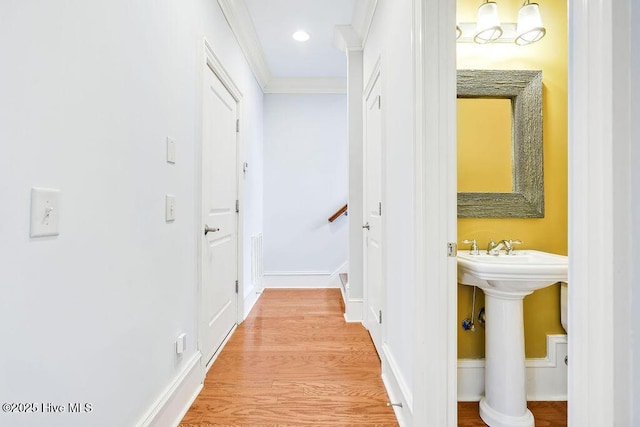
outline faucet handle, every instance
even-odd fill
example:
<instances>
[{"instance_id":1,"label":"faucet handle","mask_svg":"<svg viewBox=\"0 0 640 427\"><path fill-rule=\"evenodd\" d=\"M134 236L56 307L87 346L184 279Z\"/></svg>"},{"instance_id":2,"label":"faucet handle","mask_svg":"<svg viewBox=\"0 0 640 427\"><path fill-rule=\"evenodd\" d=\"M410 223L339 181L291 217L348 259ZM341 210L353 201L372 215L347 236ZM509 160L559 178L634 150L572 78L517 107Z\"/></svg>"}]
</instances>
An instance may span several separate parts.
<instances>
[{"instance_id":1,"label":"faucet handle","mask_svg":"<svg viewBox=\"0 0 640 427\"><path fill-rule=\"evenodd\" d=\"M523 243L521 240L517 239L513 240L509 240L509 247L507 253L508 254L513 255L515 251L515 247L512 245L518 245Z\"/></svg>"},{"instance_id":2,"label":"faucet handle","mask_svg":"<svg viewBox=\"0 0 640 427\"><path fill-rule=\"evenodd\" d=\"M465 244L470 244L471 246L469 251L470 255L479 255L479 252L476 239L474 239L468 240L470 239L467 239L463 240L464 245Z\"/></svg>"}]
</instances>

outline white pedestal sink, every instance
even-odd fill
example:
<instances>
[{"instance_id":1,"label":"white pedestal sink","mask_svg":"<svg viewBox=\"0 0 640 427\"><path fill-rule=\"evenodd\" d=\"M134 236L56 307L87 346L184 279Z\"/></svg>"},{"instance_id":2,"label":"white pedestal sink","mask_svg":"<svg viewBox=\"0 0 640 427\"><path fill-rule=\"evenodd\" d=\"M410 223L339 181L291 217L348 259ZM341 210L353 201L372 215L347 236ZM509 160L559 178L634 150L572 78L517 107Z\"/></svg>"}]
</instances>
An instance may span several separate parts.
<instances>
[{"instance_id":1,"label":"white pedestal sink","mask_svg":"<svg viewBox=\"0 0 640 427\"><path fill-rule=\"evenodd\" d=\"M481 287L485 294L486 319L485 372L485 395L480 402L480 416L490 427L534 427L534 417L527 408L525 374L524 336L523 321L523 298L536 290L567 280L568 261L567 257L533 250L521 250L512 255L507 255L503 252L499 255L458 253L458 281L462 284Z\"/></svg>"}]
</instances>

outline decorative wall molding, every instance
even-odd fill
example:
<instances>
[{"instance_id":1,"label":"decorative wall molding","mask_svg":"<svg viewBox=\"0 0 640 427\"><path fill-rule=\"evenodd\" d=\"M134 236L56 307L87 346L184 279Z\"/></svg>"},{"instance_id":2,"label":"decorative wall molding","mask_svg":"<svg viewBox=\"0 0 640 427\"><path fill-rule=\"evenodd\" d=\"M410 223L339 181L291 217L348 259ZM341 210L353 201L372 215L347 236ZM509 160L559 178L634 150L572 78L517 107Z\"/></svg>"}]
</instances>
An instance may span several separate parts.
<instances>
[{"instance_id":1,"label":"decorative wall molding","mask_svg":"<svg viewBox=\"0 0 640 427\"><path fill-rule=\"evenodd\" d=\"M567 354L567 335L547 335L547 356L543 358L536 358L526 359L527 401L567 401L567 366L564 361ZM479 401L484 394L484 375L485 359L458 359L458 401Z\"/></svg>"},{"instance_id":2,"label":"decorative wall molding","mask_svg":"<svg viewBox=\"0 0 640 427\"><path fill-rule=\"evenodd\" d=\"M189 361L182 371L159 398L151 407L141 422L137 423L139 427L164 426L177 426L180 422L202 389L203 385L203 375L201 365L201 353L198 351Z\"/></svg>"},{"instance_id":3,"label":"decorative wall molding","mask_svg":"<svg viewBox=\"0 0 640 427\"><path fill-rule=\"evenodd\" d=\"M382 364L382 379L391 403L401 403L403 407L395 406L393 407L396 417L401 427L408 427L413 425L413 396L412 392L402 377L396 361L387 345L383 343L383 354L380 355Z\"/></svg>"}]
</instances>

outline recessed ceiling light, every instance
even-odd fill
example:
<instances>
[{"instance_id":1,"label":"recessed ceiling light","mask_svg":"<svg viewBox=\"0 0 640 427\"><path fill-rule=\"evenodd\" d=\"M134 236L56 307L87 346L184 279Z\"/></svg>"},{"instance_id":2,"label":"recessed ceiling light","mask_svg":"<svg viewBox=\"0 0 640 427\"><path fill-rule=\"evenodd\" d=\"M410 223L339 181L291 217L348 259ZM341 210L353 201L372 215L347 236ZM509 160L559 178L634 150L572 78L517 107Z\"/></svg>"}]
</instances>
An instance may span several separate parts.
<instances>
[{"instance_id":1,"label":"recessed ceiling light","mask_svg":"<svg viewBox=\"0 0 640 427\"><path fill-rule=\"evenodd\" d=\"M310 34L305 31L299 30L292 34L293 39L300 42L304 42L310 39Z\"/></svg>"}]
</instances>

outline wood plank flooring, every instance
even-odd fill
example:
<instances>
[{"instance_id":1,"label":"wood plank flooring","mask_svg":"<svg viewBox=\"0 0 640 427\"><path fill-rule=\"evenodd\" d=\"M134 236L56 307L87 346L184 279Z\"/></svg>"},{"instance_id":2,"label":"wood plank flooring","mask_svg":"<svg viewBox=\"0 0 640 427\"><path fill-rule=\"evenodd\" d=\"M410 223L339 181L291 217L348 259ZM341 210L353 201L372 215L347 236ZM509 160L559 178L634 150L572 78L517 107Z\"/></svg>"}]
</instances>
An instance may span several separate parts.
<instances>
[{"instance_id":1,"label":"wood plank flooring","mask_svg":"<svg viewBox=\"0 0 640 427\"><path fill-rule=\"evenodd\" d=\"M386 406L388 399L380 377L380 363L368 333L361 324L345 323L339 289L290 290L268 289L263 294L245 322L239 326L211 368L205 380L204 388L182 421L180 427L249 426L398 426L392 409Z\"/></svg>"},{"instance_id":2,"label":"wood plank flooring","mask_svg":"<svg viewBox=\"0 0 640 427\"><path fill-rule=\"evenodd\" d=\"M289 426L347 426L354 427L377 426L381 427L398 425L392 410L386 406L388 399L380 377L380 363L368 333L361 324L344 323L341 294L338 289L293 290L285 289L267 289L263 294L245 322L239 326L208 373L203 390L181 422L180 427L203 427L226 426L252 427ZM567 425L567 402L528 402L538 427L562 427ZM458 406L459 427L485 427L479 416L478 402L460 402Z\"/></svg>"},{"instance_id":3,"label":"wood plank flooring","mask_svg":"<svg viewBox=\"0 0 640 427\"><path fill-rule=\"evenodd\" d=\"M557 401L559 402L534 401L527 404L528 407L534 415L536 427L567 427L567 402ZM465 427L485 427L486 425L481 419L479 415L479 406L478 402L458 402L458 426Z\"/></svg>"}]
</instances>

